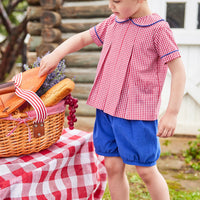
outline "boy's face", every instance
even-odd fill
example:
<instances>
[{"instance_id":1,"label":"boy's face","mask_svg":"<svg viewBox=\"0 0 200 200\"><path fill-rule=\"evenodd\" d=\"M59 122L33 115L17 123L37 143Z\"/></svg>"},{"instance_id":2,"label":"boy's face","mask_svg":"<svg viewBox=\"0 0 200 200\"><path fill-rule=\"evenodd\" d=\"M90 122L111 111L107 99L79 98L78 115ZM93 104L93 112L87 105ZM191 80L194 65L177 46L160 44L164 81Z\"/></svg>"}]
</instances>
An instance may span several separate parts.
<instances>
[{"instance_id":1,"label":"boy's face","mask_svg":"<svg viewBox=\"0 0 200 200\"><path fill-rule=\"evenodd\" d=\"M142 1L144 0L109 0L109 7L116 16L120 19L126 19L131 17L132 18L137 17L137 13L139 10Z\"/></svg>"}]
</instances>

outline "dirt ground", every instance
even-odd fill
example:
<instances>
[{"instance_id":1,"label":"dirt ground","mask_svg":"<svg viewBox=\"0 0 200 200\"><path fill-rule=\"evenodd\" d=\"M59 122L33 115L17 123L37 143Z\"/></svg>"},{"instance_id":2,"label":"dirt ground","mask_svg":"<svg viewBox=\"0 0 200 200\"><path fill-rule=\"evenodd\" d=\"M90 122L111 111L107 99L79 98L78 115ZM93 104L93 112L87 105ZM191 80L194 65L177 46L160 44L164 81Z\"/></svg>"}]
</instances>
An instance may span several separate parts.
<instances>
[{"instance_id":1,"label":"dirt ground","mask_svg":"<svg viewBox=\"0 0 200 200\"><path fill-rule=\"evenodd\" d=\"M190 136L184 136L176 135L174 136L166 139L162 138L160 139L161 149L161 156L158 161L157 164L159 170L167 181L167 182L172 184L176 186L173 187L177 187L182 190L189 191L193 191L200 190L200 172L196 171L191 168L186 164L182 155L182 152L186 150L189 146L187 142L195 140L195 138ZM91 122L92 119L88 119L85 121L81 121L81 119L75 128L89 132L93 132L93 125L92 127L93 121L92 123L88 123L89 120ZM136 172L134 166L127 165L126 169L128 173L129 172Z\"/></svg>"}]
</instances>

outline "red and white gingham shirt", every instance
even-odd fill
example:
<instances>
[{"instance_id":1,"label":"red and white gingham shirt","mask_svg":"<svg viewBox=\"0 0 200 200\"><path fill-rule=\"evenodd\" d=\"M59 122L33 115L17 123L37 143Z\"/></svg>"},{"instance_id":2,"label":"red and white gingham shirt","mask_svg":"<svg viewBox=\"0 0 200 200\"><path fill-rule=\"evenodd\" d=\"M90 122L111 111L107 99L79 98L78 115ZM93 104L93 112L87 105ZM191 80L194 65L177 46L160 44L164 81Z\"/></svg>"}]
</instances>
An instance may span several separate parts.
<instances>
[{"instance_id":1,"label":"red and white gingham shirt","mask_svg":"<svg viewBox=\"0 0 200 200\"><path fill-rule=\"evenodd\" d=\"M112 15L96 26L90 29L90 33L95 43L99 46L103 45L99 62L97 68L97 72L93 87L88 98L87 104L104 111L104 112L117 117L133 120L154 120L158 118L158 116L160 105L160 97L168 67L166 63L181 56L174 40L172 32L167 22L165 22L158 14L152 14L152 15L134 19L120 20L114 15Z\"/></svg>"}]
</instances>

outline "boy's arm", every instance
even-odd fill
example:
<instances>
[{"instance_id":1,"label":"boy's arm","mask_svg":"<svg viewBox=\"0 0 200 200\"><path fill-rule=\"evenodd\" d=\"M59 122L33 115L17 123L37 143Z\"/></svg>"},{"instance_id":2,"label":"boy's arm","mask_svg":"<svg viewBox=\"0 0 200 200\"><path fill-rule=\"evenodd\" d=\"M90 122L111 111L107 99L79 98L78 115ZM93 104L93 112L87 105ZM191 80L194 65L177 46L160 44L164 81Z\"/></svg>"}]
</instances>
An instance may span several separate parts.
<instances>
[{"instance_id":1,"label":"boy's arm","mask_svg":"<svg viewBox=\"0 0 200 200\"><path fill-rule=\"evenodd\" d=\"M88 45L94 42L91 36L90 35L89 30L86 31L82 32L75 35L66 40L57 47L54 51L47 55L43 57L40 63L40 70L39 75L42 76L45 74L48 74L54 71L54 70L57 66L60 60L66 55L70 53L75 52Z\"/></svg>"},{"instance_id":2,"label":"boy's arm","mask_svg":"<svg viewBox=\"0 0 200 200\"><path fill-rule=\"evenodd\" d=\"M158 126L158 134L156 134L160 137L168 137L173 136L175 130L177 117L181 104L184 92L185 84L186 77L183 63L180 57L170 62L168 62L168 66L171 73L171 89L169 101L167 109L164 115L160 120Z\"/></svg>"}]
</instances>

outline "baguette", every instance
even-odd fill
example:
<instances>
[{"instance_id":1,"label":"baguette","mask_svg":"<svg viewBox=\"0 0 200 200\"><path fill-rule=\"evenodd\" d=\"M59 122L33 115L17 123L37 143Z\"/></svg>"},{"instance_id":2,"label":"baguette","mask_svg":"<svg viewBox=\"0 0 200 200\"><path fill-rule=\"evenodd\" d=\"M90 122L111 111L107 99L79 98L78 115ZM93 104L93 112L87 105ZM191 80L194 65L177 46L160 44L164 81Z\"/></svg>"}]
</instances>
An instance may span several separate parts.
<instances>
[{"instance_id":1,"label":"baguette","mask_svg":"<svg viewBox=\"0 0 200 200\"><path fill-rule=\"evenodd\" d=\"M46 107L50 107L57 104L59 102L69 94L71 93L75 86L74 82L70 79L66 78L64 79L55 85L51 88L44 94L40 97L44 103L44 104Z\"/></svg>"},{"instance_id":2,"label":"baguette","mask_svg":"<svg viewBox=\"0 0 200 200\"><path fill-rule=\"evenodd\" d=\"M67 78L63 79L63 80L56 84L51 88L44 94L40 97L41 99L44 103L45 107L50 107L57 104L58 103L69 94L71 93L75 86L75 84L71 79ZM33 107L29 104L25 109L21 110L22 114L24 112L27 112L33 110Z\"/></svg>"}]
</instances>

